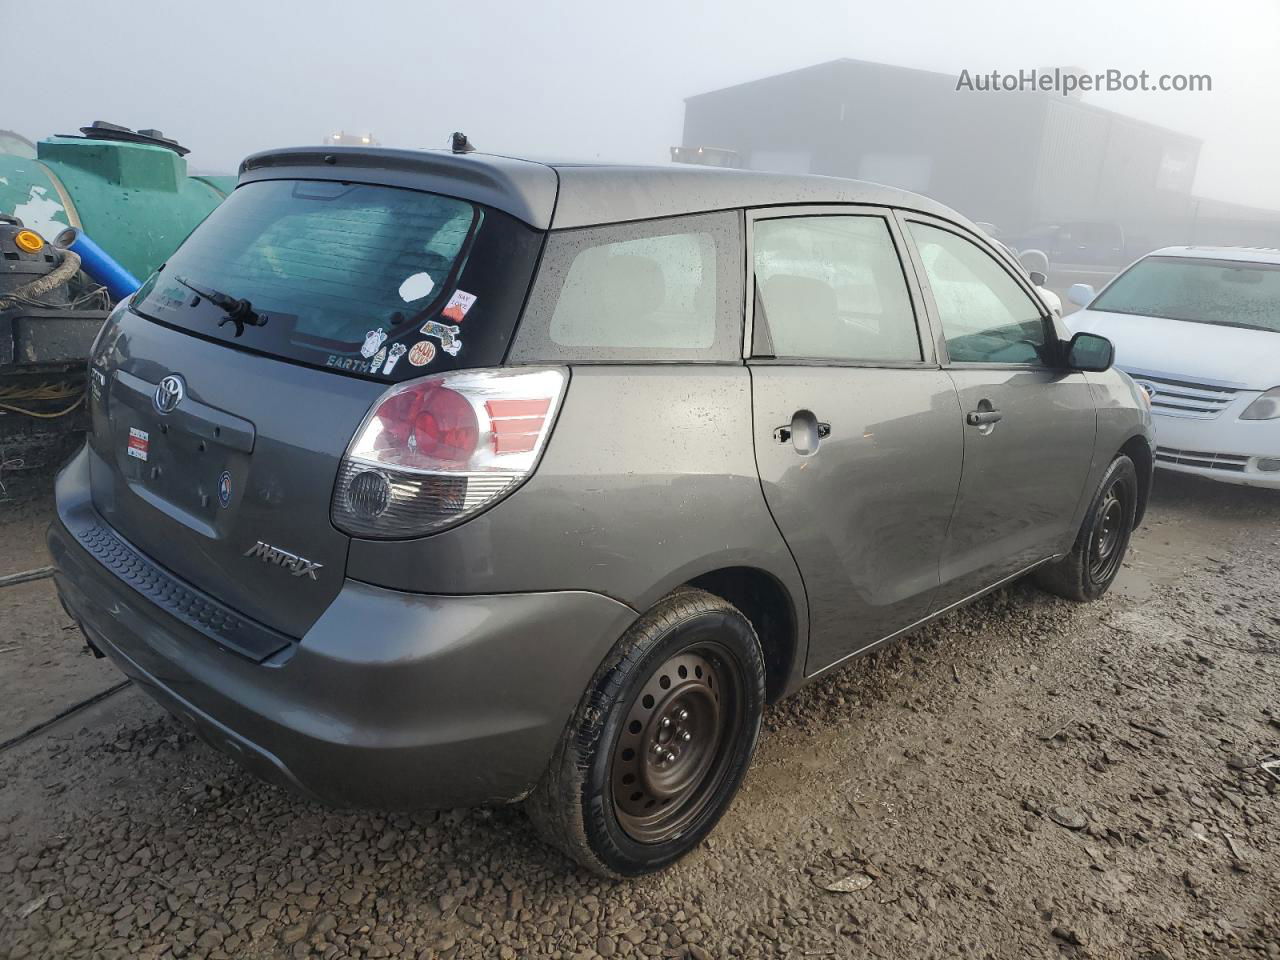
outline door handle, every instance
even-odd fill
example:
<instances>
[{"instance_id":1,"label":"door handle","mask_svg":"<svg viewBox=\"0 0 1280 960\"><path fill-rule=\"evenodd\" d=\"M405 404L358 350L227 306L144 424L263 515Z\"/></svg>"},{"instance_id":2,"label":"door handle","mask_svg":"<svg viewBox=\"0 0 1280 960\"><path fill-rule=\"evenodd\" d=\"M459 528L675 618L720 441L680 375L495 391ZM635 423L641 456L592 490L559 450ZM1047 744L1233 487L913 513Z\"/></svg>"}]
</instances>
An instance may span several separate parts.
<instances>
[{"instance_id":1,"label":"door handle","mask_svg":"<svg viewBox=\"0 0 1280 960\"><path fill-rule=\"evenodd\" d=\"M802 456L811 455L817 451L819 443L829 437L831 433L830 423L817 421L810 411L798 411L790 423L778 427L772 432L776 443L783 444L791 443Z\"/></svg>"},{"instance_id":2,"label":"door handle","mask_svg":"<svg viewBox=\"0 0 1280 960\"><path fill-rule=\"evenodd\" d=\"M774 437L778 443L783 444L790 442L792 438L792 428L789 424L775 428ZM825 422L818 422L816 432L819 440L826 439L830 436L831 430L830 424Z\"/></svg>"},{"instance_id":3,"label":"door handle","mask_svg":"<svg viewBox=\"0 0 1280 960\"><path fill-rule=\"evenodd\" d=\"M979 410L967 413L966 420L969 425L976 426L989 425L1000 421L1003 416L1002 412L998 410Z\"/></svg>"}]
</instances>

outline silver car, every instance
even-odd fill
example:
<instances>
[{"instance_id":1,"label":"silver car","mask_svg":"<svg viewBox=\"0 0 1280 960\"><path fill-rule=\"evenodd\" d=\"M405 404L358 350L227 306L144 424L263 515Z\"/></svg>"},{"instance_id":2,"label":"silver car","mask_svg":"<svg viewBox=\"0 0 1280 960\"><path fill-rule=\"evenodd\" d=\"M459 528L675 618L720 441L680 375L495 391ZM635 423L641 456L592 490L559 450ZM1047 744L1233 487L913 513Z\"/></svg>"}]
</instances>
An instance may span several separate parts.
<instances>
[{"instance_id":1,"label":"silver car","mask_svg":"<svg viewBox=\"0 0 1280 960\"><path fill-rule=\"evenodd\" d=\"M1149 409L1100 336L1066 333L1013 260L956 213L922 197L861 182L692 168L545 164L483 155L331 147L268 151L243 163L237 189L106 324L91 355L91 436L57 479L58 517L48 533L62 599L92 645L206 739L258 775L328 803L400 808L523 801L544 836L601 875L636 875L669 865L707 836L738 790L754 750L763 707L837 665L1028 572L1063 597L1095 599L1112 583L1147 498L1153 468Z\"/></svg>"}]
</instances>

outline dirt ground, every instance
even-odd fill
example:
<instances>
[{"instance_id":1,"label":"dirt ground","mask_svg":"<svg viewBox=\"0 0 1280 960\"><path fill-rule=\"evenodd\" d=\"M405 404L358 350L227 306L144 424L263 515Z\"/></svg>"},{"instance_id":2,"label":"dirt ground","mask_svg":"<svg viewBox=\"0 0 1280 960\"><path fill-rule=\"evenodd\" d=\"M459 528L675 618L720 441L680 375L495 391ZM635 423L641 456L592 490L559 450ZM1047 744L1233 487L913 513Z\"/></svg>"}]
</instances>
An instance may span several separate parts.
<instances>
[{"instance_id":1,"label":"dirt ground","mask_svg":"<svg viewBox=\"0 0 1280 960\"><path fill-rule=\"evenodd\" d=\"M755 765L739 798L706 845L664 875L616 884L591 878L539 844L517 808L388 816L321 809L257 782L199 742L131 686L0 751L0 957L632 957L1121 958L1280 957L1280 784L1258 765L1280 754L1280 496L1161 474L1152 507L1116 589L1098 604L1074 606L1019 583L845 668L769 711ZM82 655L47 581L0 589L0 741L118 681L113 670ZM37 505L0 527L0 574L45 564L39 532L47 506Z\"/></svg>"}]
</instances>

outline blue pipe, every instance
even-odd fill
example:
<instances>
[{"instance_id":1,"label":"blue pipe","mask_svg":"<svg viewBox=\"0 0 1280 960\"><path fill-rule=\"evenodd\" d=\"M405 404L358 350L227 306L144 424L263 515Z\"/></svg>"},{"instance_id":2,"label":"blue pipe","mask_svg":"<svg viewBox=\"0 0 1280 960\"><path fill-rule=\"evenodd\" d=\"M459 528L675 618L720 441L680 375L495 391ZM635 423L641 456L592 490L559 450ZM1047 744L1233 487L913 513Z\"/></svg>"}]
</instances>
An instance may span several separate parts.
<instances>
[{"instance_id":1,"label":"blue pipe","mask_svg":"<svg viewBox=\"0 0 1280 960\"><path fill-rule=\"evenodd\" d=\"M79 228L69 227L60 232L55 239L55 246L70 250L81 258L83 270L96 281L106 287L113 301L119 301L132 294L141 286L139 281Z\"/></svg>"}]
</instances>

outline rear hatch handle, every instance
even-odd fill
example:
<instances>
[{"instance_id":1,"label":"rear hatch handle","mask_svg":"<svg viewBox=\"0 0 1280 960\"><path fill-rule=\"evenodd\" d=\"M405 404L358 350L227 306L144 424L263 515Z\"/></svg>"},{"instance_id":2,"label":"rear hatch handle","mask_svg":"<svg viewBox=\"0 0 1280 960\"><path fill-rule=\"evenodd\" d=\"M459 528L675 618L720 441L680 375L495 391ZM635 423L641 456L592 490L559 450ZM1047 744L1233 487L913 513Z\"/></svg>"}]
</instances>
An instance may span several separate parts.
<instances>
[{"instance_id":1,"label":"rear hatch handle","mask_svg":"<svg viewBox=\"0 0 1280 960\"><path fill-rule=\"evenodd\" d=\"M193 399L189 396L184 396L174 411L161 415L176 428L199 438L245 454L253 453L256 435L253 423ZM154 398L160 386L122 370L117 370L114 375L117 386L112 392L113 398L140 412L148 411L155 416L158 411Z\"/></svg>"}]
</instances>

